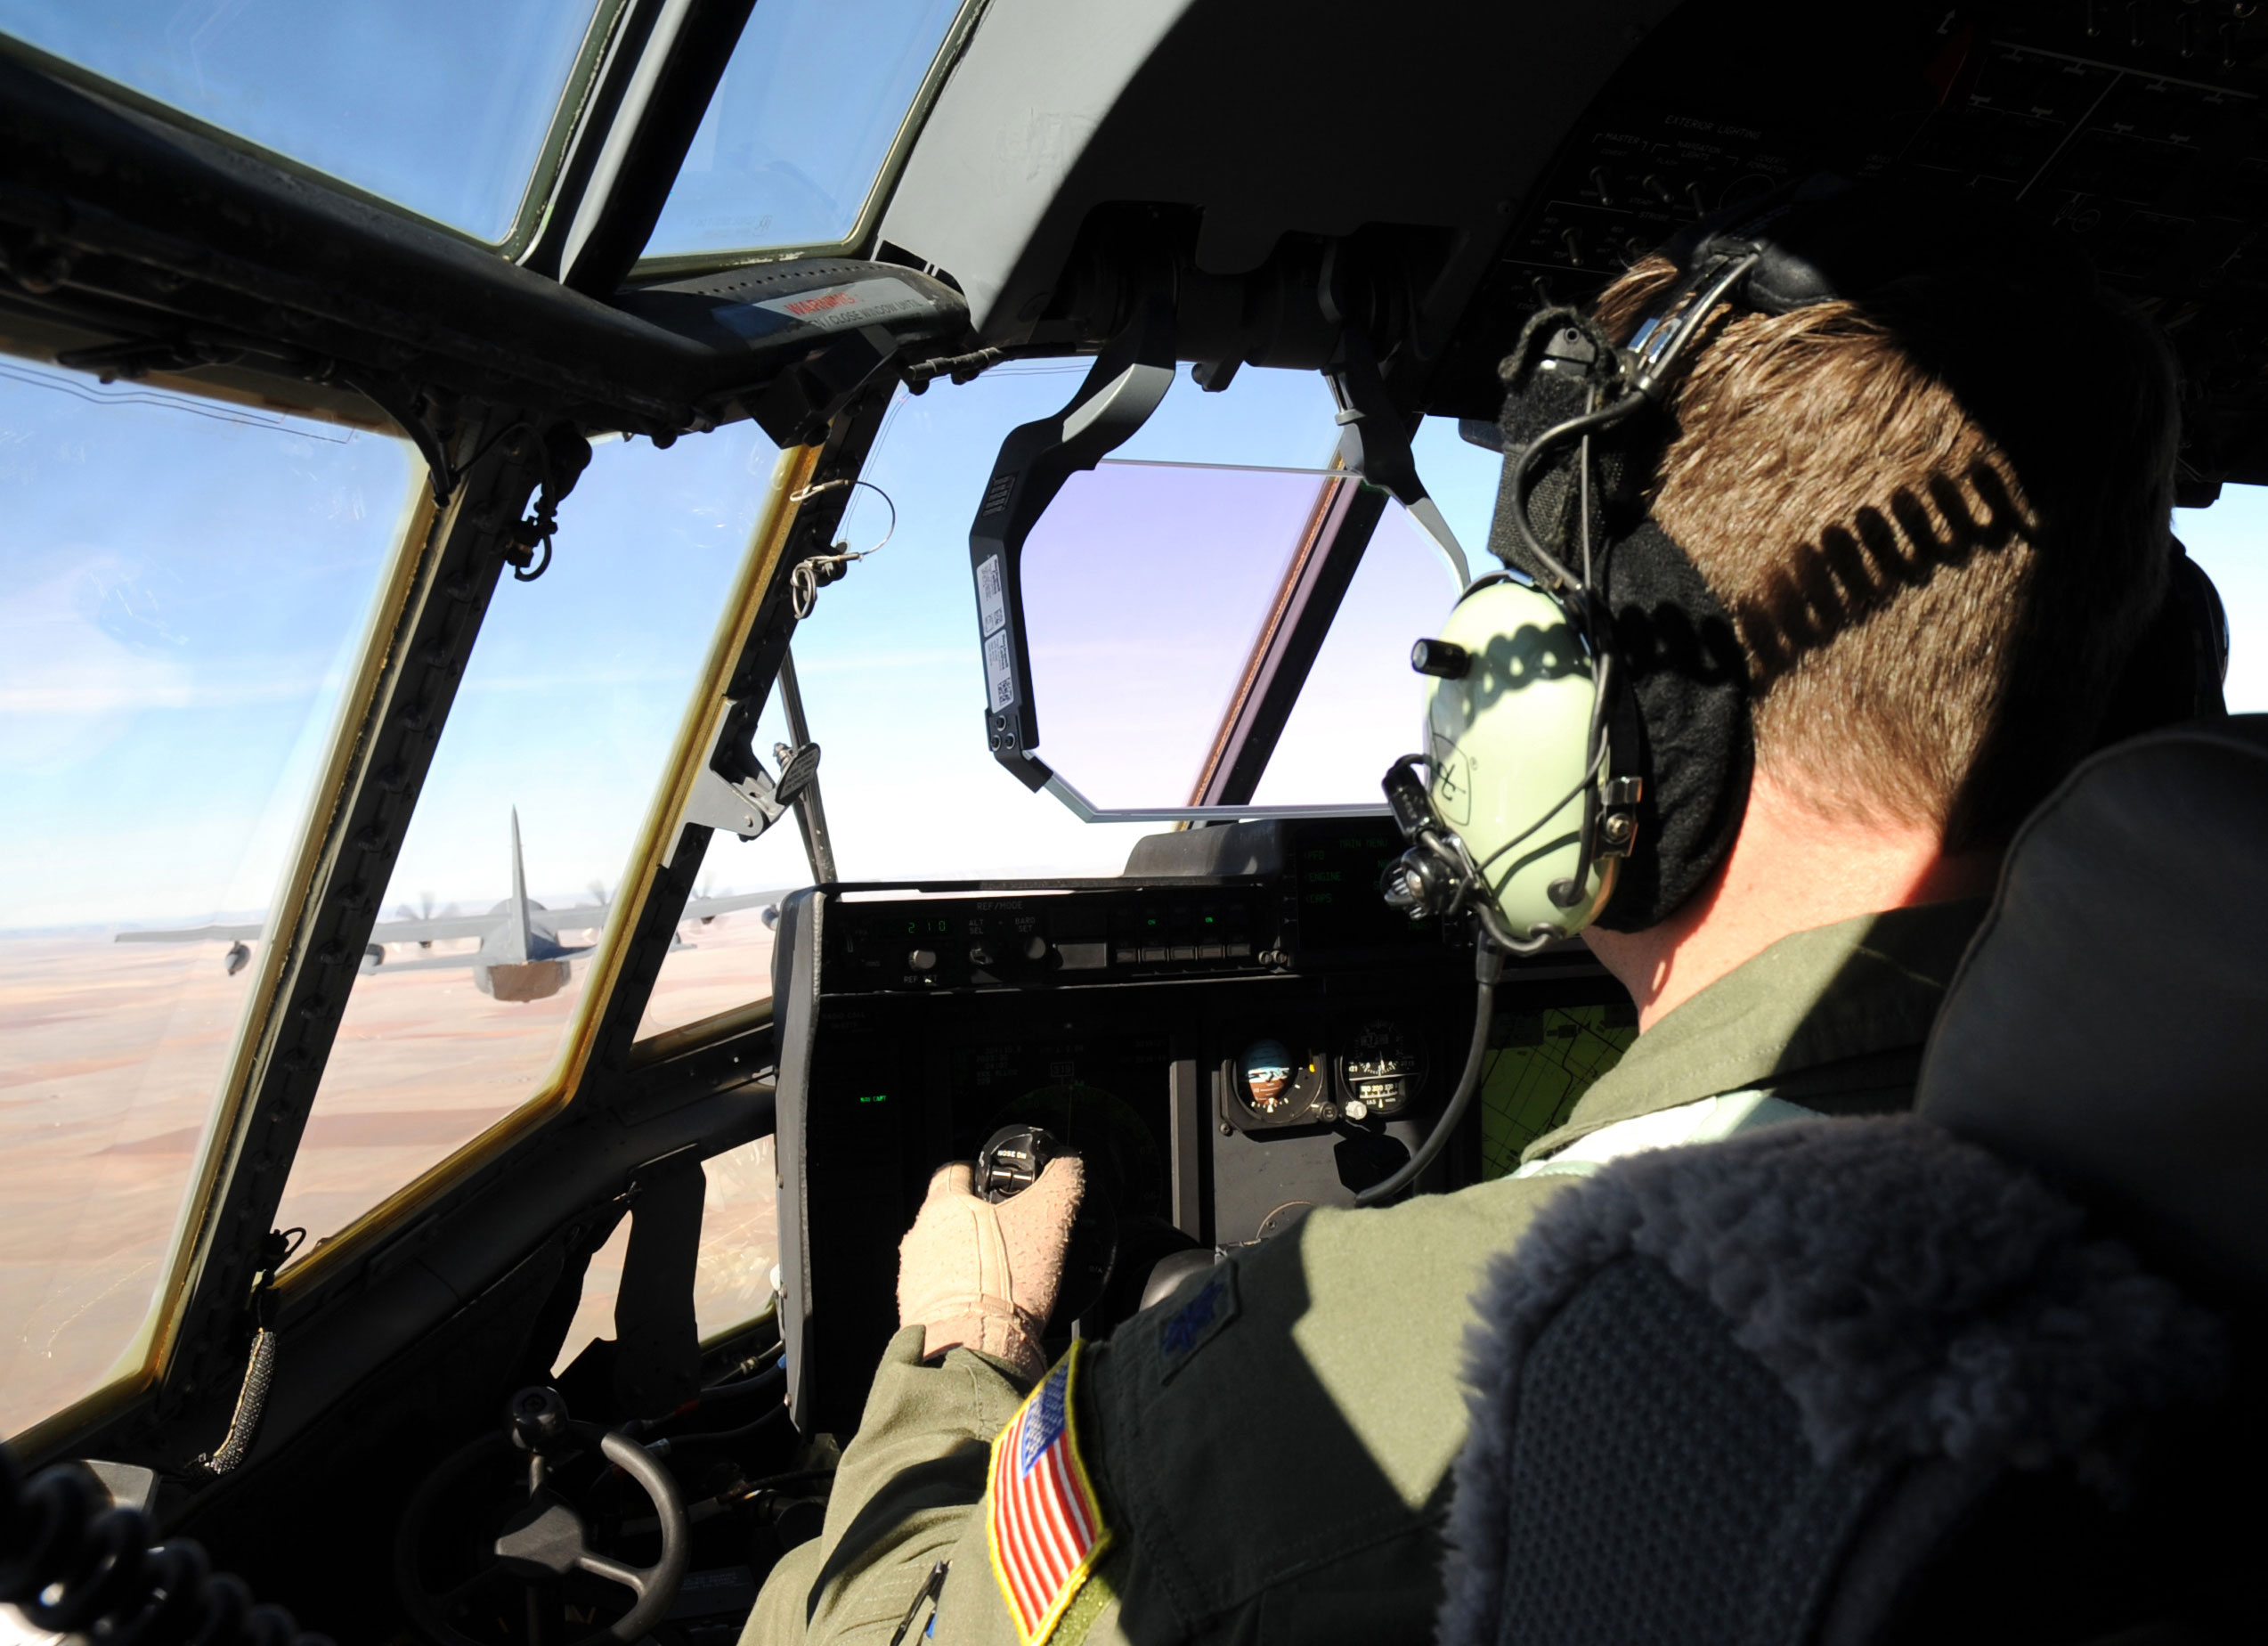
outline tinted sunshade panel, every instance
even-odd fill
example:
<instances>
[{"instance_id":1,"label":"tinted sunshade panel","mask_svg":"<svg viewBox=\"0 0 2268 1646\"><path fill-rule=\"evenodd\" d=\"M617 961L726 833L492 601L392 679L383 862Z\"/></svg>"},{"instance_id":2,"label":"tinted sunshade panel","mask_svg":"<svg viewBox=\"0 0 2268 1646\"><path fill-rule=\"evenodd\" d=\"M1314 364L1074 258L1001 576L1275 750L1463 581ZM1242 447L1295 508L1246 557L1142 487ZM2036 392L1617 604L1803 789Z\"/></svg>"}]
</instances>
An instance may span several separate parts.
<instances>
[{"instance_id":1,"label":"tinted sunshade panel","mask_svg":"<svg viewBox=\"0 0 2268 1646\"><path fill-rule=\"evenodd\" d=\"M586 77L620 0L488 0L472 7L443 0L395 0L385 5L302 3L286 0L0 0L0 31L43 53L264 150L486 242L502 245L515 239L533 185L549 168L581 81Z\"/></svg>"},{"instance_id":2,"label":"tinted sunshade panel","mask_svg":"<svg viewBox=\"0 0 2268 1646\"><path fill-rule=\"evenodd\" d=\"M622 875L770 479L776 451L748 423L659 450L644 441L604 443L562 510L554 558L538 580L503 583L487 615L408 832L348 1005L277 1215L280 1224L310 1230L309 1251L541 1094L579 1010Z\"/></svg>"},{"instance_id":3,"label":"tinted sunshade panel","mask_svg":"<svg viewBox=\"0 0 2268 1646\"><path fill-rule=\"evenodd\" d=\"M197 1171L233 1036L259 983L267 913L298 835L376 587L426 478L407 443L21 365L0 365L0 1435L16 1431L126 1370L163 1278L184 1192Z\"/></svg>"},{"instance_id":4,"label":"tinted sunshade panel","mask_svg":"<svg viewBox=\"0 0 2268 1646\"><path fill-rule=\"evenodd\" d=\"M750 18L646 247L648 260L678 259L781 248L840 245L851 238L963 4L963 0L762 0Z\"/></svg>"}]
</instances>

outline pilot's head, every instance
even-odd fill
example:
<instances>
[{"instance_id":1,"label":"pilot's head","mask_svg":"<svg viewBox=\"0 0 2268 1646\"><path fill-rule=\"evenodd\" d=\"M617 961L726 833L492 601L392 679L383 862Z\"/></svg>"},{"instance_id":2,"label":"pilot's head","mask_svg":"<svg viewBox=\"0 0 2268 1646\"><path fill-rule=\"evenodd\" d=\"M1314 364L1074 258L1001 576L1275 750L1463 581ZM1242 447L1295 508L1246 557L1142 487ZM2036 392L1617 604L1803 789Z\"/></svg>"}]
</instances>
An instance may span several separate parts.
<instances>
[{"instance_id":1,"label":"pilot's head","mask_svg":"<svg viewBox=\"0 0 2268 1646\"><path fill-rule=\"evenodd\" d=\"M2177 423L2173 364L2153 329L2058 243L1921 202L1884 200L1882 238L1936 241L1919 268L1867 287L1863 268L1837 273L1863 294L1771 314L1720 313L1667 403L1671 423L1648 496L1652 516L1688 557L1731 618L1748 666L1756 766L1822 812L1937 829L1949 852L1997 846L2088 747L2138 633L2164 596ZM1595 306L1605 330L1625 339L1679 276L1669 258L1654 257L1613 283Z\"/></svg>"},{"instance_id":2,"label":"pilot's head","mask_svg":"<svg viewBox=\"0 0 2268 1646\"><path fill-rule=\"evenodd\" d=\"M2136 641L2166 596L2176 424L2174 368L2153 328L2101 283L2067 240L1985 209L1825 183L1696 230L1614 281L1589 312L1538 314L1504 364L1506 478L1490 542L1512 575L1478 583L1412 663L1431 675L1425 793L1401 765L1386 786L1414 844L1386 889L1412 913L1475 909L1499 947L1525 948L1582 928L1647 932L1695 903L1744 832L1752 783L1818 821L1893 832L1945 856L1985 861L2094 740Z\"/></svg>"}]
</instances>

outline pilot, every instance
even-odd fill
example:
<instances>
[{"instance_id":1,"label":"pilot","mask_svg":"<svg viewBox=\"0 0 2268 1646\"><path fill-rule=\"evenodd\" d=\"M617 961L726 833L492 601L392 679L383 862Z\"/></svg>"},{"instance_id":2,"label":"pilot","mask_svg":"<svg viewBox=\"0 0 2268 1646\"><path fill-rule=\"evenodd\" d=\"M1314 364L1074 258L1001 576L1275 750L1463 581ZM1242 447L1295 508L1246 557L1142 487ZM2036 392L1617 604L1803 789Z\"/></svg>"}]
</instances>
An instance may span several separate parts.
<instances>
[{"instance_id":1,"label":"pilot","mask_svg":"<svg viewBox=\"0 0 2268 1646\"><path fill-rule=\"evenodd\" d=\"M1045 1366L1037 1333L1053 1304L1079 1175L1069 1160L999 1206L973 1195L965 1165L940 1171L901 1250L901 1317L833 1486L822 1536L781 1560L749 1622L747 1641L1125 1642L1421 1642L1432 1638L1450 1472L1467 1422L1460 1375L1471 1296L1488 1258L1514 1246L1541 1205L1614 1156L1799 1118L1890 1112L1909 1105L1923 1042L2016 825L2090 746L2131 650L2166 589L2176 412L2171 362L2151 329L2054 244L1901 199L1863 200L1833 297L1776 312L1712 310L1668 406L1640 504L1738 637L1746 727L1731 738L1649 725L1655 794L1730 793L1727 827L1649 815L1654 849L1583 935L1636 1002L1641 1033L1512 1176L1379 1210L1323 1210L1195 1275L1110 1336ZM1592 311L1605 336L1624 340L1679 277L1675 260L1654 257L1612 283Z\"/></svg>"}]
</instances>

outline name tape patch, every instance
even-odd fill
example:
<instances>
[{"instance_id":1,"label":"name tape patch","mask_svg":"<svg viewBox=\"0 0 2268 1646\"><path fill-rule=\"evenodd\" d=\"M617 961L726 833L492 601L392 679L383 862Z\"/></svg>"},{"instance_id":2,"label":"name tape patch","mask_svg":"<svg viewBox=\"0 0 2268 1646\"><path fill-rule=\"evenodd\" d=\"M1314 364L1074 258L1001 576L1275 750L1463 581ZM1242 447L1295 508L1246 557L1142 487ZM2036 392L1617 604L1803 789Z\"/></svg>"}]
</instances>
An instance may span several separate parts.
<instances>
[{"instance_id":1,"label":"name tape patch","mask_svg":"<svg viewBox=\"0 0 2268 1646\"><path fill-rule=\"evenodd\" d=\"M1168 1381L1201 1347L1237 1318L1239 1311L1235 1265L1217 1263L1183 1303L1165 1319L1158 1334L1160 1382Z\"/></svg>"},{"instance_id":2,"label":"name tape patch","mask_svg":"<svg viewBox=\"0 0 2268 1646\"><path fill-rule=\"evenodd\" d=\"M988 1542L991 1563L1022 1646L1040 1646L1061 1620L1111 1540L1077 1446L1073 1393L1080 1343L1074 1342L1069 1353L1053 1368L994 1443L988 1474Z\"/></svg>"}]
</instances>

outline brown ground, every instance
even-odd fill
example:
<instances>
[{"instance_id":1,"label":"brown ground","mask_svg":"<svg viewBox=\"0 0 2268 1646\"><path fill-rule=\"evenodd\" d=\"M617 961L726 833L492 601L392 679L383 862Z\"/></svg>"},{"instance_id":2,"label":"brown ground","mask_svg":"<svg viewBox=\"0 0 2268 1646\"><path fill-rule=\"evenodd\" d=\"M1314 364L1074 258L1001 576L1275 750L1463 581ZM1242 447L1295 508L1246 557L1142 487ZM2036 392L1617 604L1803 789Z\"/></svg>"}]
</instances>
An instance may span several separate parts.
<instances>
[{"instance_id":1,"label":"brown ground","mask_svg":"<svg viewBox=\"0 0 2268 1646\"><path fill-rule=\"evenodd\" d=\"M225 976L221 945L117 946L102 935L0 940L0 1435L10 1434L98 1385L129 1343L152 1300L250 975ZM279 1226L305 1226L318 1241L441 1160L523 1101L549 1072L587 973L578 962L571 986L545 1002L502 1004L477 992L467 968L360 978L279 1214ZM762 1306L775 1255L769 1140L712 1161L696 1305L706 1332L745 1317ZM695 948L670 955L640 1033L688 1023L768 992L770 935L752 912L690 929ZM595 1259L569 1349L609 1329L620 1250Z\"/></svg>"}]
</instances>

